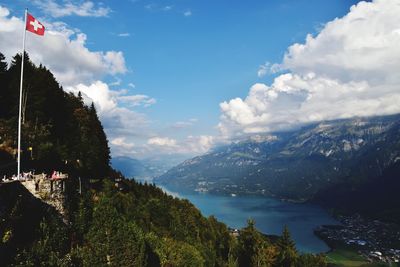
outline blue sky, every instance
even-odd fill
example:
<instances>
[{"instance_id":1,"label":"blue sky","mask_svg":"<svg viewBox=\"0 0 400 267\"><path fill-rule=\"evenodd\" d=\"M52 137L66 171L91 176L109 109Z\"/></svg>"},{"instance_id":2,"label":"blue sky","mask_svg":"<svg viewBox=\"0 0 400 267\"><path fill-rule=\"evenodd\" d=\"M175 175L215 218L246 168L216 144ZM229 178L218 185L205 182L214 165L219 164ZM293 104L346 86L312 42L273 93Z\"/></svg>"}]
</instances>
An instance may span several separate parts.
<instances>
[{"instance_id":1,"label":"blue sky","mask_svg":"<svg viewBox=\"0 0 400 267\"><path fill-rule=\"evenodd\" d=\"M343 75L334 75L348 71L337 64L324 64L317 60L330 52L320 54L324 47L332 46L339 57L354 38L347 34L358 27L350 20L350 16L367 16L370 9L382 9L390 3L395 4L396 0L378 0L358 5L349 13L350 7L361 1L339 0L284 0L248 1L216 0L212 1L176 0L167 1L129 0L92 2L75 0L0 1L3 24L12 22L12 16L22 20L24 6L47 27L49 36L45 44L55 53L44 51L41 39L31 35L32 44L26 48L35 62L48 65L67 91L84 91L88 102L94 101L98 108L109 138L113 155L127 155L135 157L146 157L161 153L191 155L203 153L216 144L251 134L265 134L271 131L289 128L286 122L296 124L319 120L347 117L355 115L375 115L377 108L365 114L357 110L365 110L364 106L348 114L326 112L314 104L304 111L308 115L303 118L298 116L284 117L282 112L273 113L263 105L282 107L294 114L299 111L286 106L300 106L293 99L304 99L299 95L292 99L279 95L280 103L267 102L266 92L292 94L278 85L284 83L291 88L300 82L327 87L332 85L321 78L329 77L341 88L363 87L363 82L370 84L368 79L359 78L363 70L349 76L352 83ZM76 48L77 59L69 60L68 54L57 56L57 34L62 35L63 44L72 56ZM4 41L0 46L0 51L9 56L18 51L19 42ZM307 88L299 88L308 96L316 94ZM350 41L342 42L337 36L338 31ZM69 73L67 68L77 68L76 73ZM299 49L295 44L305 45L306 49ZM383 114L398 112L392 108ZM332 21L333 27L327 27L327 23ZM362 27L369 28L368 21ZM305 40L309 33L311 40ZM261 91L263 99L258 98ZM294 74L289 78L286 73Z\"/></svg>"},{"instance_id":2,"label":"blue sky","mask_svg":"<svg viewBox=\"0 0 400 267\"><path fill-rule=\"evenodd\" d=\"M95 50L101 42L105 49L115 49L124 51L128 67L132 72L122 79L134 82L138 89L157 99L157 105L146 111L150 116L161 123L172 123L198 117L200 124L204 124L203 133L210 133L218 122L219 112L219 103L227 99L246 96L249 85L258 81L257 68L266 61L279 62L290 43L303 41L307 33L316 31L321 24L347 12L350 5L349 1L296 1L255 1L251 4L243 1L179 1L165 2L138 1L133 4L127 1L119 6L112 6L111 21L105 19L104 24L111 23L108 31L116 33L130 33L130 38L111 38L103 34L99 27L95 31L96 23L82 27L84 32L95 32L99 40L92 44ZM189 9L193 14L186 18L182 13ZM145 9L151 2L155 5L151 10ZM173 7L168 11L163 10L167 6ZM270 80L270 76L261 80ZM114 15L119 19L112 19Z\"/></svg>"}]
</instances>

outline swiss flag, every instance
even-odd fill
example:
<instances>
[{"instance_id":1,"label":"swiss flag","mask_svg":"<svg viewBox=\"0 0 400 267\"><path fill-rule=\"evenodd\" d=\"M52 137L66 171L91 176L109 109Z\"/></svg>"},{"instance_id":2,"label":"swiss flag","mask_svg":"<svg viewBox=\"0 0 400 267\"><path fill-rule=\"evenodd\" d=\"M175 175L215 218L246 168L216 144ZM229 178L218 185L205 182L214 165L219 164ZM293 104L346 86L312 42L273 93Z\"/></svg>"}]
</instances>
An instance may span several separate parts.
<instances>
[{"instance_id":1,"label":"swiss flag","mask_svg":"<svg viewBox=\"0 0 400 267\"><path fill-rule=\"evenodd\" d=\"M42 36L44 35L45 27L36 19L31 15L28 13L27 12L26 30L30 31L31 32Z\"/></svg>"}]
</instances>

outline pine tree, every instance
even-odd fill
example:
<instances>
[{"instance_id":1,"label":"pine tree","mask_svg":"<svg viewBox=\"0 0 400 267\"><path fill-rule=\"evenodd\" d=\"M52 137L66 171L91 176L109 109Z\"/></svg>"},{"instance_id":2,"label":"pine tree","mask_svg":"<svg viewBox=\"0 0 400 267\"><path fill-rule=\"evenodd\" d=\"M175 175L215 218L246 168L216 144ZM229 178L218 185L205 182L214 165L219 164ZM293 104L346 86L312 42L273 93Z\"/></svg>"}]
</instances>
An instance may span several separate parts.
<instances>
[{"instance_id":1,"label":"pine tree","mask_svg":"<svg viewBox=\"0 0 400 267\"><path fill-rule=\"evenodd\" d=\"M263 256L264 250L268 245L268 244L264 237L259 233L255 227L255 222L252 218L247 221L248 225L240 231L240 234L238 238L239 243L239 247L238 256L239 266L243 267L256 266L267 266L263 262Z\"/></svg>"},{"instance_id":2,"label":"pine tree","mask_svg":"<svg viewBox=\"0 0 400 267\"><path fill-rule=\"evenodd\" d=\"M0 52L0 73L5 73L7 70L7 62L4 60L6 59L4 55Z\"/></svg>"},{"instance_id":3,"label":"pine tree","mask_svg":"<svg viewBox=\"0 0 400 267\"><path fill-rule=\"evenodd\" d=\"M6 114L7 110L6 111L7 100L7 96L6 96L4 91L7 90L8 86L7 67L7 63L3 54L1 52L0 55L0 114Z\"/></svg>"},{"instance_id":4,"label":"pine tree","mask_svg":"<svg viewBox=\"0 0 400 267\"><path fill-rule=\"evenodd\" d=\"M277 266L284 267L293 267L296 265L296 261L298 257L298 253L296 248L295 243L292 239L289 231L287 225L286 227L285 225L283 230L282 235L278 241L277 245L279 250L279 253L277 259Z\"/></svg>"}]
</instances>

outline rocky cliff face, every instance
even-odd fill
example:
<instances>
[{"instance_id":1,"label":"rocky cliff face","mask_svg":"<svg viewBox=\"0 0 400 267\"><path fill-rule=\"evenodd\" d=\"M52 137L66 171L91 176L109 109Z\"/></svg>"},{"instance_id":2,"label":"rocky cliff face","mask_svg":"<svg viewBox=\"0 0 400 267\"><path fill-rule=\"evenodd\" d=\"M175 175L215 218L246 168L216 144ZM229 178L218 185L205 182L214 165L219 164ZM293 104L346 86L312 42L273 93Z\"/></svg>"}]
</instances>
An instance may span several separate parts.
<instances>
[{"instance_id":1,"label":"rocky cliff face","mask_svg":"<svg viewBox=\"0 0 400 267\"><path fill-rule=\"evenodd\" d=\"M67 215L65 207L65 190L66 184L65 179L53 180L47 179L42 177L42 175L36 175L33 179L20 182L33 196L39 199L49 205L55 208L60 214L65 222L67 222Z\"/></svg>"}]
</instances>

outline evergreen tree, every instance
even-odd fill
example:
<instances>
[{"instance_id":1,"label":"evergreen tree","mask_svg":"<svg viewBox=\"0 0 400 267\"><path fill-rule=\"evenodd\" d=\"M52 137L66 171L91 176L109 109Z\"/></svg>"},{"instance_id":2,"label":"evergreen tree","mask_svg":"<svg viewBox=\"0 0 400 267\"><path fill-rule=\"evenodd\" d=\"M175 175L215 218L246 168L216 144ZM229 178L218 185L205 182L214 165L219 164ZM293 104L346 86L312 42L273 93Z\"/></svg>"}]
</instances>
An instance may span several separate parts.
<instances>
[{"instance_id":1,"label":"evergreen tree","mask_svg":"<svg viewBox=\"0 0 400 267\"><path fill-rule=\"evenodd\" d=\"M84 248L83 259L84 266L103 266L107 265L116 266L145 266L145 246L143 233L134 222L127 221L118 213L109 200L107 196L102 196L98 204L94 207L93 220L89 231L85 238L88 245Z\"/></svg>"},{"instance_id":2,"label":"evergreen tree","mask_svg":"<svg viewBox=\"0 0 400 267\"><path fill-rule=\"evenodd\" d=\"M65 256L66 256L68 249L68 244L67 229L64 224L60 222L58 218L53 217L49 219L45 219L40 223L39 234L38 232L39 239L34 243L32 247L28 249L17 255L16 262L15 266L61 266Z\"/></svg>"},{"instance_id":3,"label":"evergreen tree","mask_svg":"<svg viewBox=\"0 0 400 267\"><path fill-rule=\"evenodd\" d=\"M264 260L264 256L263 254L265 249L268 245L267 239L260 234L256 229L254 220L250 219L247 221L248 225L240 231L240 234L238 238L239 245L238 254L238 261L240 267L267 266Z\"/></svg>"},{"instance_id":4,"label":"evergreen tree","mask_svg":"<svg viewBox=\"0 0 400 267\"><path fill-rule=\"evenodd\" d=\"M279 250L279 253L277 257L277 265L275 266L284 267L292 267L296 266L296 261L298 257L298 254L295 246L295 242L291 239L290 233L286 225L284 228L282 234L277 243L277 246Z\"/></svg>"},{"instance_id":5,"label":"evergreen tree","mask_svg":"<svg viewBox=\"0 0 400 267\"><path fill-rule=\"evenodd\" d=\"M5 73L7 70L7 62L5 61L5 57L0 51L0 74Z\"/></svg>"},{"instance_id":6,"label":"evergreen tree","mask_svg":"<svg viewBox=\"0 0 400 267\"><path fill-rule=\"evenodd\" d=\"M3 54L1 52L0 55L0 114L6 114L8 113L7 109L8 105L7 100L8 102L8 98L6 94L8 90L8 86L9 80L7 73L7 63Z\"/></svg>"}]
</instances>

